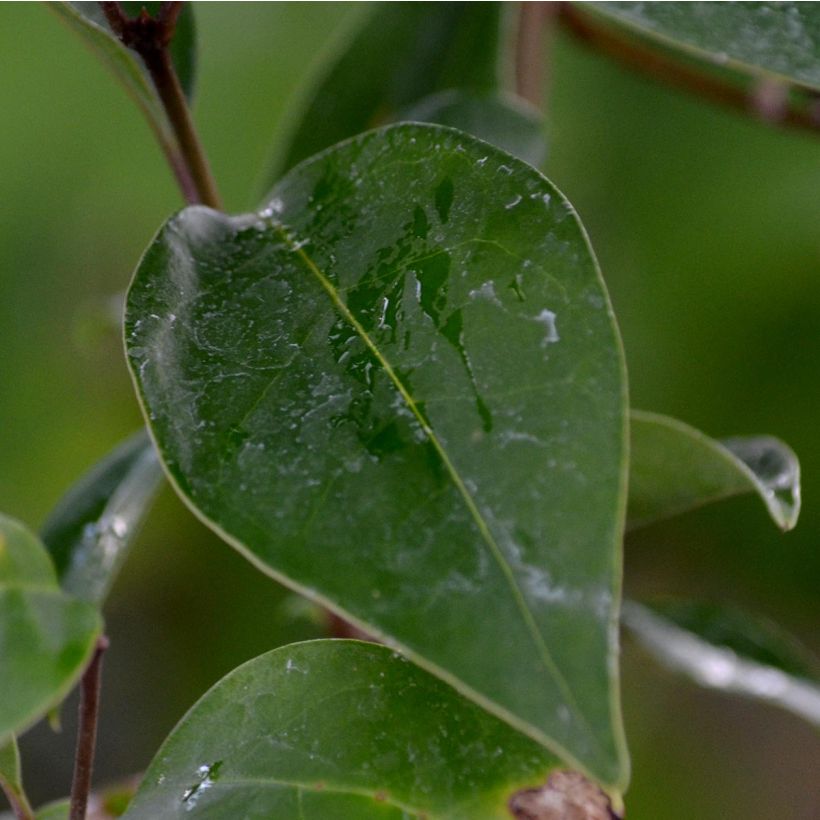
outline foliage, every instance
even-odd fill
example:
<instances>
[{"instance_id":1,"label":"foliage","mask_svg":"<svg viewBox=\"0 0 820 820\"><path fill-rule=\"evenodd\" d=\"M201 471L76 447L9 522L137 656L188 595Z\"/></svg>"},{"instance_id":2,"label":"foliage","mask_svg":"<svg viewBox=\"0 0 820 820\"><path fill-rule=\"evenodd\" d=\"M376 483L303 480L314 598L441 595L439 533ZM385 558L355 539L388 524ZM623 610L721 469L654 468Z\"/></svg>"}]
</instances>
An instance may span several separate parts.
<instances>
[{"instance_id":1,"label":"foliage","mask_svg":"<svg viewBox=\"0 0 820 820\"><path fill-rule=\"evenodd\" d=\"M567 812L583 799L603 816L621 815L630 773L620 705L619 637L623 533L735 494L757 494L781 530L795 526L800 508L800 468L793 451L772 436L715 441L675 419L630 409L623 350L610 299L586 231L569 200L535 168L547 153L539 110L517 96L540 67L527 37L536 4L383 4L358 14L304 92L274 161L276 182L256 210L225 216L186 106L196 69L192 8L162 3L139 15L127 4L65 3L54 8L114 70L150 121L189 205L162 225L138 265L125 301L126 357L148 428L120 446L71 488L45 524L42 544L19 523L3 517L0 547L0 782L19 818L33 816L25 798L15 736L59 704L87 667L102 626L99 612L164 475L192 512L260 570L384 645L356 641L319 641L280 647L234 670L201 698L160 748L126 814L130 817L212 816L527 818L539 803ZM687 77L741 87L752 76L784 84L782 102L802 124L807 92L820 68L819 14L787 4L724 7L593 3L563 12L573 27L640 44L686 66ZM775 703L817 724L820 678L805 650L757 619L698 601L624 604L623 624L654 656L704 685ZM70 801L43 811L81 817L86 797L76 787ZM797 25L801 36L787 48L780 43Z\"/></svg>"}]
</instances>

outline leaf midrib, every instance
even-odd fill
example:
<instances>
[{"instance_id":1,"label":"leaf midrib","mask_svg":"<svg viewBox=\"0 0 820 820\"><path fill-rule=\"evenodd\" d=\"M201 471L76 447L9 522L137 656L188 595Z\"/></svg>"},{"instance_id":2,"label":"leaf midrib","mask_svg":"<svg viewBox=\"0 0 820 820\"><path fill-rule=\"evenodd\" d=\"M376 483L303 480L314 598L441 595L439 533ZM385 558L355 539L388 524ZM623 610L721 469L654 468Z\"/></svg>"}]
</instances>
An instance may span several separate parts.
<instances>
[{"instance_id":1,"label":"leaf midrib","mask_svg":"<svg viewBox=\"0 0 820 820\"><path fill-rule=\"evenodd\" d=\"M268 222L294 254L299 258L328 294L335 308L354 329L380 364L399 392L438 454L465 504L491 554L502 572L543 665L590 738L597 744L597 738L588 725L573 696L571 690L545 644L511 568L473 498L440 441L391 365L364 328L341 299L334 285L305 251L301 243L294 241L283 224L269 218Z\"/></svg>"}]
</instances>

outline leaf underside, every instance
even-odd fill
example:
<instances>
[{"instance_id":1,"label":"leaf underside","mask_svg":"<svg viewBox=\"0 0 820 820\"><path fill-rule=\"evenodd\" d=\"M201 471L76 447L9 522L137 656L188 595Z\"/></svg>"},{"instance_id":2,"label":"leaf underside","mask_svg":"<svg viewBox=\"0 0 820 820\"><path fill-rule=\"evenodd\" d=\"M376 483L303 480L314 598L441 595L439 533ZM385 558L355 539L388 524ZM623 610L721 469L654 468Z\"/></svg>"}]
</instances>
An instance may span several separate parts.
<instances>
[{"instance_id":1,"label":"leaf underside","mask_svg":"<svg viewBox=\"0 0 820 820\"><path fill-rule=\"evenodd\" d=\"M230 218L202 208L188 208L166 225L146 253L129 291L126 324L129 363L161 456L177 488L195 512L260 568L389 642L478 702L607 784L624 782L625 762L617 701L616 624L625 470L625 392L621 348L599 272L576 214L559 192L532 168L459 132L431 126L399 125L353 139L298 167L279 184L261 214Z\"/></svg>"}]
</instances>

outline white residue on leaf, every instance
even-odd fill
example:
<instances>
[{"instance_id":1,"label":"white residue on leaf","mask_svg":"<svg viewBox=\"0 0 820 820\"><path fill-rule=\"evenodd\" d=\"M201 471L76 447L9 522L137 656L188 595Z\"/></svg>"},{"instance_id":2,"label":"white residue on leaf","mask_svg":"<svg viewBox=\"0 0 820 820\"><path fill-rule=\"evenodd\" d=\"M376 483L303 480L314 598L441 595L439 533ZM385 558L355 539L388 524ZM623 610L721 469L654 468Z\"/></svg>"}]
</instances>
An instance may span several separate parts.
<instances>
[{"instance_id":1,"label":"white residue on leaf","mask_svg":"<svg viewBox=\"0 0 820 820\"><path fill-rule=\"evenodd\" d=\"M556 314L552 311L546 308L533 318L533 320L543 325L545 329L545 334L540 346L544 347L553 343L557 343L560 339L556 323Z\"/></svg>"},{"instance_id":2,"label":"white residue on leaf","mask_svg":"<svg viewBox=\"0 0 820 820\"><path fill-rule=\"evenodd\" d=\"M480 288L474 289L469 292L469 296L471 300L481 299L489 301L500 307L503 307L501 302L498 297L495 288L494 280L490 280L483 283Z\"/></svg>"}]
</instances>

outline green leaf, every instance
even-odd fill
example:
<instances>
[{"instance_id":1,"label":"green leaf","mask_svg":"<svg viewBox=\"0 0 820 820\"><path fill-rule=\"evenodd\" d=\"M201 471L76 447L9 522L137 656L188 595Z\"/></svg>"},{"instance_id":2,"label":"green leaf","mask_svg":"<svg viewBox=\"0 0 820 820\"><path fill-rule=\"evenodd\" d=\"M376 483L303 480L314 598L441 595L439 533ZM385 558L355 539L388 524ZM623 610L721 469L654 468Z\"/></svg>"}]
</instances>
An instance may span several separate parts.
<instances>
[{"instance_id":1,"label":"green leaf","mask_svg":"<svg viewBox=\"0 0 820 820\"><path fill-rule=\"evenodd\" d=\"M456 87L478 93L490 93L498 88L507 69L501 52L509 13L500 3L419 2L366 4L364 15L357 16L354 26L343 32L322 64L322 71L294 113L294 124L269 180L273 182L286 170L323 149L366 130L395 120L399 112L435 91Z\"/></svg>"},{"instance_id":2,"label":"green leaf","mask_svg":"<svg viewBox=\"0 0 820 820\"><path fill-rule=\"evenodd\" d=\"M129 363L160 454L179 493L202 519L264 571L377 635L509 722L609 784L623 783L626 767L618 706L616 625L625 480L625 383L621 348L603 282L582 227L568 201L535 169L463 133L429 125L398 125L355 138L298 167L279 184L262 213L233 218L197 206L183 211L166 225L144 255L127 298L126 332Z\"/></svg>"},{"instance_id":3,"label":"green leaf","mask_svg":"<svg viewBox=\"0 0 820 820\"><path fill-rule=\"evenodd\" d=\"M596 2L580 4L634 31L714 64L760 75L775 75L789 82L815 91L820 90L820 8L815 3L793 2L693 3Z\"/></svg>"},{"instance_id":4,"label":"green leaf","mask_svg":"<svg viewBox=\"0 0 820 820\"><path fill-rule=\"evenodd\" d=\"M50 2L50 6L85 42L118 79L141 109L165 150L174 153L178 152L176 137L142 59L137 53L124 46L113 32L98 2ZM172 59L183 89L190 100L194 91L196 57L195 32L192 3L184 3L180 14L172 47ZM136 7L159 6L159 3L124 3L136 11Z\"/></svg>"},{"instance_id":5,"label":"green leaf","mask_svg":"<svg viewBox=\"0 0 820 820\"><path fill-rule=\"evenodd\" d=\"M15 737L13 735L0 745L0 787L11 805L16 806L19 812L27 812L31 814L31 808L23 788L19 750Z\"/></svg>"},{"instance_id":6,"label":"green leaf","mask_svg":"<svg viewBox=\"0 0 820 820\"><path fill-rule=\"evenodd\" d=\"M96 609L84 602L70 598L59 589L54 572L44 548L35 537L16 521L0 515L0 743L5 743L11 734L19 732L41 717L55 704L61 701L81 674L90 656L102 626Z\"/></svg>"},{"instance_id":7,"label":"green leaf","mask_svg":"<svg viewBox=\"0 0 820 820\"><path fill-rule=\"evenodd\" d=\"M56 802L51 802L43 806L34 813L35 820L68 820L70 812L70 802L67 798ZM16 820L15 815L9 812L4 812L0 814L0 820ZM96 820L103 820L107 815L98 815Z\"/></svg>"},{"instance_id":8,"label":"green leaf","mask_svg":"<svg viewBox=\"0 0 820 820\"><path fill-rule=\"evenodd\" d=\"M518 789L542 784L559 762L540 746L459 695L453 689L383 646L368 643L323 640L281 647L244 664L222 679L190 710L159 749L125 817L159 819L203 815L213 818L257 817L354 819L419 817L475 820L508 819L507 799Z\"/></svg>"},{"instance_id":9,"label":"green leaf","mask_svg":"<svg viewBox=\"0 0 820 820\"><path fill-rule=\"evenodd\" d=\"M63 589L74 596L98 604L102 603L155 496L162 477L162 470L147 434L143 431L130 438L110 453L70 488L51 513L42 530L42 538L51 554Z\"/></svg>"},{"instance_id":10,"label":"green leaf","mask_svg":"<svg viewBox=\"0 0 820 820\"><path fill-rule=\"evenodd\" d=\"M539 111L525 101L511 94L484 95L452 89L429 96L400 114L397 119L408 121L434 123L456 128L490 143L536 167L542 166L546 158L546 146L543 117Z\"/></svg>"},{"instance_id":11,"label":"green leaf","mask_svg":"<svg viewBox=\"0 0 820 820\"><path fill-rule=\"evenodd\" d=\"M633 410L631 414L631 458L627 523L631 530L717 500L745 493L756 493L762 499L775 523L783 530L790 530L796 525L800 509L800 467L796 456L789 447L777 439L767 436L729 439L719 443L690 426L669 417Z\"/></svg>"},{"instance_id":12,"label":"green leaf","mask_svg":"<svg viewBox=\"0 0 820 820\"><path fill-rule=\"evenodd\" d=\"M702 686L736 694L777 705L820 727L820 661L788 634L770 622L737 610L705 603L676 601L651 607L629 602L624 603L622 620L638 641L653 655L671 669L683 673Z\"/></svg>"}]
</instances>

